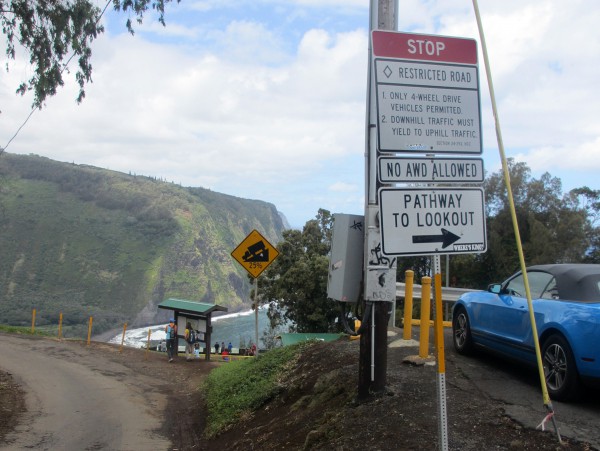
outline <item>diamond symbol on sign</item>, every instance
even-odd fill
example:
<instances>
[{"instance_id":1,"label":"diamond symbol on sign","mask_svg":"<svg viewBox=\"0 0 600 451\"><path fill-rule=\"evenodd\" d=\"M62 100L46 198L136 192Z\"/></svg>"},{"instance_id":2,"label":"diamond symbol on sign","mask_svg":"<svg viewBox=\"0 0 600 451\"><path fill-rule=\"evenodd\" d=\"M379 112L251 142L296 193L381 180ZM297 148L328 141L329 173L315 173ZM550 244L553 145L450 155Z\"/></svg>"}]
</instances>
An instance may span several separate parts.
<instances>
[{"instance_id":1,"label":"diamond symbol on sign","mask_svg":"<svg viewBox=\"0 0 600 451\"><path fill-rule=\"evenodd\" d=\"M386 67L383 72L386 77L388 78L392 75L392 71L389 66L386 66Z\"/></svg>"}]
</instances>

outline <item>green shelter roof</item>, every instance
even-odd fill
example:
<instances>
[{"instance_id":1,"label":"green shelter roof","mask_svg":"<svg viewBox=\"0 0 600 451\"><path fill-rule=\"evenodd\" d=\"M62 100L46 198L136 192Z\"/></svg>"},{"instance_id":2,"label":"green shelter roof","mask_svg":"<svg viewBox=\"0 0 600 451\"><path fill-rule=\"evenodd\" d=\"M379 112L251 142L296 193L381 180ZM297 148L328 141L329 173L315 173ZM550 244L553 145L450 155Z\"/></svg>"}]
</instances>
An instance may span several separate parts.
<instances>
[{"instance_id":1,"label":"green shelter roof","mask_svg":"<svg viewBox=\"0 0 600 451\"><path fill-rule=\"evenodd\" d=\"M314 340L325 341L334 341L338 339L343 336L343 334L327 333L283 333L278 336L282 341L283 346L293 345L302 341Z\"/></svg>"},{"instance_id":2,"label":"green shelter roof","mask_svg":"<svg viewBox=\"0 0 600 451\"><path fill-rule=\"evenodd\" d=\"M173 298L170 298L158 304L158 308L166 309L184 313L192 314L200 316L207 316L216 311L228 312L228 308L213 304Z\"/></svg>"}]
</instances>

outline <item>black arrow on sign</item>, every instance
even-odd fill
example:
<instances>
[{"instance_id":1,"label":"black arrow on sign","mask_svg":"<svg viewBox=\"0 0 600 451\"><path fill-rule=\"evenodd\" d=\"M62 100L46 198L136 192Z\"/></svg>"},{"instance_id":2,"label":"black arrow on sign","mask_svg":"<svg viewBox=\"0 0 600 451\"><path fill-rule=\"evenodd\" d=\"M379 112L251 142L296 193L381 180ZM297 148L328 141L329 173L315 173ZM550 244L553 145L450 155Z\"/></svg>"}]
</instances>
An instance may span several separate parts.
<instances>
[{"instance_id":1,"label":"black arrow on sign","mask_svg":"<svg viewBox=\"0 0 600 451\"><path fill-rule=\"evenodd\" d=\"M442 242L442 250L455 242L460 239L460 237L449 231L443 228L441 229L442 235L420 235L412 237L412 243L431 243Z\"/></svg>"}]
</instances>

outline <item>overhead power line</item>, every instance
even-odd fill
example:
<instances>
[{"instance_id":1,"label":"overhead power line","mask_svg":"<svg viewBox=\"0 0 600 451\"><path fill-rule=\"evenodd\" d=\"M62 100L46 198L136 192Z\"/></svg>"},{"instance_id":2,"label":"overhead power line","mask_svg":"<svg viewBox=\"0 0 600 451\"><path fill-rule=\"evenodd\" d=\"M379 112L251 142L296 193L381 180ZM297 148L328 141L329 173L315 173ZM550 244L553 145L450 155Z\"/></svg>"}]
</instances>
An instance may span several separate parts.
<instances>
[{"instance_id":1,"label":"overhead power line","mask_svg":"<svg viewBox=\"0 0 600 451\"><path fill-rule=\"evenodd\" d=\"M38 108L37 106L33 106L31 110L26 118L9 140L7 142L4 147L0 147L0 152L5 151L16 137L17 137L20 132L28 122L34 113ZM76 54L74 51L71 55L63 65L63 67L61 70L61 74L66 70L69 64ZM100 21L112 0L107 0L107 1L103 9L96 22L96 25Z\"/></svg>"}]
</instances>

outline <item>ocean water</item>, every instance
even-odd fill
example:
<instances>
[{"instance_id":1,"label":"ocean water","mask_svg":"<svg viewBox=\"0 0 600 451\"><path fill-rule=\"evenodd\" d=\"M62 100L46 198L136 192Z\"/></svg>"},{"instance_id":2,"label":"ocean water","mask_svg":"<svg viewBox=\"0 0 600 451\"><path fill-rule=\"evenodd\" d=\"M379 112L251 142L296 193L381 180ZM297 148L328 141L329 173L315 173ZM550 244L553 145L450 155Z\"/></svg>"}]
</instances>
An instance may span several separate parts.
<instances>
[{"instance_id":1,"label":"ocean water","mask_svg":"<svg viewBox=\"0 0 600 451\"><path fill-rule=\"evenodd\" d=\"M212 318L213 331L211 344L223 342L226 346L231 342L233 348L239 348L240 343L243 339L247 346L250 341L255 342L255 315L253 310L244 311ZM165 330L166 323L142 328L127 330L125 336L124 345L139 348L145 348L147 344L149 331L150 331L151 346L165 339ZM267 310L260 308L258 314L258 324L259 348L265 348L262 341L263 333L269 329L269 320L267 316ZM120 344L124 335L121 333L109 340L110 343ZM185 346L184 340L180 340L179 346Z\"/></svg>"},{"instance_id":2,"label":"ocean water","mask_svg":"<svg viewBox=\"0 0 600 451\"><path fill-rule=\"evenodd\" d=\"M233 314L212 318L213 329L212 340L213 343L222 342L227 346L230 341L233 347L238 348L242 340L247 346L250 341L255 342L255 312L252 310ZM262 337L264 332L269 329L269 322L266 309L259 309L258 314L258 326L259 348L263 348Z\"/></svg>"}]
</instances>

